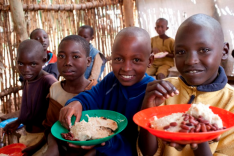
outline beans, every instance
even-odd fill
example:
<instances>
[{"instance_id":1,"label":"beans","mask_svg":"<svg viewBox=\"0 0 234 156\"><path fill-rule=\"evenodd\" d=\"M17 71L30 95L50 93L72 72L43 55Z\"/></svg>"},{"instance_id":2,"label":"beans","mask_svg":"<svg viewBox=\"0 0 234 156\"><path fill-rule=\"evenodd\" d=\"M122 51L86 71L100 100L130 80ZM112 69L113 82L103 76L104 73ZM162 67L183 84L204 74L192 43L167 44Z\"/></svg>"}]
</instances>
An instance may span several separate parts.
<instances>
[{"instance_id":1,"label":"beans","mask_svg":"<svg viewBox=\"0 0 234 156\"><path fill-rule=\"evenodd\" d=\"M195 130L195 132L200 132L201 128L201 124L197 124L199 125L196 125Z\"/></svg>"},{"instance_id":2,"label":"beans","mask_svg":"<svg viewBox=\"0 0 234 156\"><path fill-rule=\"evenodd\" d=\"M177 124L176 122L172 122L171 121L170 126L174 127L178 125Z\"/></svg>"},{"instance_id":3,"label":"beans","mask_svg":"<svg viewBox=\"0 0 234 156\"><path fill-rule=\"evenodd\" d=\"M191 128L189 132L190 133L194 133L195 129L196 128Z\"/></svg>"},{"instance_id":4,"label":"beans","mask_svg":"<svg viewBox=\"0 0 234 156\"><path fill-rule=\"evenodd\" d=\"M194 125L197 125L199 122L194 119L191 119L188 121Z\"/></svg>"},{"instance_id":5,"label":"beans","mask_svg":"<svg viewBox=\"0 0 234 156\"><path fill-rule=\"evenodd\" d=\"M211 130L211 126L210 125L206 125L207 132L208 131L210 131Z\"/></svg>"},{"instance_id":6,"label":"beans","mask_svg":"<svg viewBox=\"0 0 234 156\"><path fill-rule=\"evenodd\" d=\"M189 130L190 128L189 127L185 125L181 125L180 127L185 130Z\"/></svg>"},{"instance_id":7,"label":"beans","mask_svg":"<svg viewBox=\"0 0 234 156\"><path fill-rule=\"evenodd\" d=\"M189 133L189 131L184 129L180 129L182 130L179 130L179 132L185 133Z\"/></svg>"},{"instance_id":8,"label":"beans","mask_svg":"<svg viewBox=\"0 0 234 156\"><path fill-rule=\"evenodd\" d=\"M170 128L170 125L168 125L162 128L165 130Z\"/></svg>"},{"instance_id":9,"label":"beans","mask_svg":"<svg viewBox=\"0 0 234 156\"><path fill-rule=\"evenodd\" d=\"M191 123L186 123L187 126L193 126L193 124Z\"/></svg>"},{"instance_id":10,"label":"beans","mask_svg":"<svg viewBox=\"0 0 234 156\"><path fill-rule=\"evenodd\" d=\"M206 125L203 123L201 123L201 131L203 132L207 132Z\"/></svg>"},{"instance_id":11,"label":"beans","mask_svg":"<svg viewBox=\"0 0 234 156\"><path fill-rule=\"evenodd\" d=\"M189 116L185 116L183 120L186 121L189 119Z\"/></svg>"}]
</instances>

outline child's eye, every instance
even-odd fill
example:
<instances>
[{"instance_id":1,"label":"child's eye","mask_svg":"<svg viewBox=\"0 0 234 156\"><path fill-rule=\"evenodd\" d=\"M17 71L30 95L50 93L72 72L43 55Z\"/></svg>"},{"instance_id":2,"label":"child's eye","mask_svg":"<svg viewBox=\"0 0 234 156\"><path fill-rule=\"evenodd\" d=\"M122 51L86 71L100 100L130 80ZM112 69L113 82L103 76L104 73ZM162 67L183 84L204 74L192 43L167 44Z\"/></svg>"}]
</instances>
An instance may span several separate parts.
<instances>
[{"instance_id":1,"label":"child's eye","mask_svg":"<svg viewBox=\"0 0 234 156\"><path fill-rule=\"evenodd\" d=\"M32 63L31 66L36 66L36 63Z\"/></svg>"},{"instance_id":2,"label":"child's eye","mask_svg":"<svg viewBox=\"0 0 234 156\"><path fill-rule=\"evenodd\" d=\"M181 51L176 51L176 53L177 55L181 55L185 53L185 51L183 50L179 50Z\"/></svg>"},{"instance_id":3,"label":"child's eye","mask_svg":"<svg viewBox=\"0 0 234 156\"><path fill-rule=\"evenodd\" d=\"M59 53L58 58L61 59L65 58L65 56L60 54Z\"/></svg>"},{"instance_id":4,"label":"child's eye","mask_svg":"<svg viewBox=\"0 0 234 156\"><path fill-rule=\"evenodd\" d=\"M23 63L19 62L18 63L19 66L23 66Z\"/></svg>"},{"instance_id":5,"label":"child's eye","mask_svg":"<svg viewBox=\"0 0 234 156\"><path fill-rule=\"evenodd\" d=\"M114 61L122 61L122 58L118 57L119 58L115 58Z\"/></svg>"},{"instance_id":6,"label":"child's eye","mask_svg":"<svg viewBox=\"0 0 234 156\"><path fill-rule=\"evenodd\" d=\"M203 48L198 51L201 53L205 53L210 51L210 49L208 48Z\"/></svg>"},{"instance_id":7,"label":"child's eye","mask_svg":"<svg viewBox=\"0 0 234 156\"><path fill-rule=\"evenodd\" d=\"M140 59L136 58L135 57L134 62L140 62Z\"/></svg>"},{"instance_id":8,"label":"child's eye","mask_svg":"<svg viewBox=\"0 0 234 156\"><path fill-rule=\"evenodd\" d=\"M74 55L73 58L75 59L80 58L78 55Z\"/></svg>"}]
</instances>

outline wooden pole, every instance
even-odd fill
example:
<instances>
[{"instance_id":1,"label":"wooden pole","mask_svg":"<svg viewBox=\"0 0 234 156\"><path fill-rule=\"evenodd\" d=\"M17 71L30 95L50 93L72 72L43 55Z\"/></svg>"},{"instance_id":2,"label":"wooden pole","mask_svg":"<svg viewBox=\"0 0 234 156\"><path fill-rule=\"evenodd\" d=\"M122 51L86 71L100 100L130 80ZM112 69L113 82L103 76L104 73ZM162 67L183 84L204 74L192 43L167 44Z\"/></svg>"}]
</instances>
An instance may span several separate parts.
<instances>
[{"instance_id":1,"label":"wooden pole","mask_svg":"<svg viewBox=\"0 0 234 156\"><path fill-rule=\"evenodd\" d=\"M10 6L11 14L14 24L14 28L16 32L17 36L19 42L21 42L26 39L28 38L27 30L26 27L24 14L22 5L21 0L10 0Z\"/></svg>"},{"instance_id":2,"label":"wooden pole","mask_svg":"<svg viewBox=\"0 0 234 156\"><path fill-rule=\"evenodd\" d=\"M124 15L125 27L129 27L134 26L134 22L133 7L133 1L131 0L123 0L124 11Z\"/></svg>"}]
</instances>

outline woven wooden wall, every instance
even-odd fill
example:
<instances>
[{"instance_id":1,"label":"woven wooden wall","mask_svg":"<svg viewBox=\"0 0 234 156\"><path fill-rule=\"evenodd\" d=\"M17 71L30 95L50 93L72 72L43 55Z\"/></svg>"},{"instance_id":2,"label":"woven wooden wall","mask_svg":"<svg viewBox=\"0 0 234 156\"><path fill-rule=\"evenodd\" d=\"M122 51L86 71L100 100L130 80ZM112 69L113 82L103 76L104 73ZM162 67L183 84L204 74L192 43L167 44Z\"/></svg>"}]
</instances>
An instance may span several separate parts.
<instances>
[{"instance_id":1,"label":"woven wooden wall","mask_svg":"<svg viewBox=\"0 0 234 156\"><path fill-rule=\"evenodd\" d=\"M22 0L27 28L28 35L33 30L37 28L42 28L47 32L50 38L50 45L48 49L55 54L57 54L58 45L62 38L71 34L76 34L80 26L85 25L89 25L93 27L95 32L95 38L92 43L98 49L106 56L111 56L111 46L118 31L120 31L123 27L123 19L122 4L117 0L100 0L94 1L86 0L88 1L72 0ZM16 39L16 35L13 28L14 26L11 18L11 14L9 4L9 0L0 0L0 84L0 99L1 97L0 105L2 106L0 112L9 113L20 109L21 94L21 85L18 80L19 76L16 67L15 61L16 51L19 43ZM108 62L104 72L104 76L112 70Z\"/></svg>"}]
</instances>

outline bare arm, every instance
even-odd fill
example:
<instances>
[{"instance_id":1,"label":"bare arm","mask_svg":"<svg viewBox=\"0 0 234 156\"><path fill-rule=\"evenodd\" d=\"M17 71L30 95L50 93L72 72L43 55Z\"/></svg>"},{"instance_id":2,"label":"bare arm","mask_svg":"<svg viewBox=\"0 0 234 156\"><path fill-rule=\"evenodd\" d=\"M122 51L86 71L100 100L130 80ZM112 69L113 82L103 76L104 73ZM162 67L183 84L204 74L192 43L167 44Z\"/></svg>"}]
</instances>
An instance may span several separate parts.
<instances>
[{"instance_id":1,"label":"bare arm","mask_svg":"<svg viewBox=\"0 0 234 156\"><path fill-rule=\"evenodd\" d=\"M198 144L198 148L195 150L193 150L194 154L194 156L212 156L212 155L208 142L203 142L205 143Z\"/></svg>"},{"instance_id":2,"label":"bare arm","mask_svg":"<svg viewBox=\"0 0 234 156\"><path fill-rule=\"evenodd\" d=\"M156 152L158 148L157 138L146 130L142 128L141 127L140 131L138 143L138 145L143 155L148 155L146 156L154 155Z\"/></svg>"}]
</instances>

